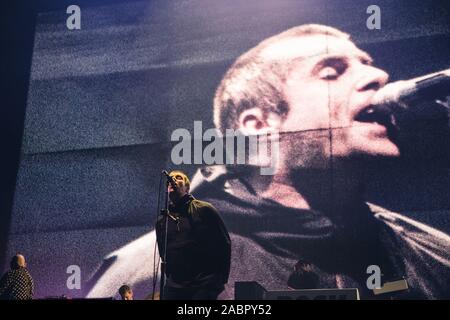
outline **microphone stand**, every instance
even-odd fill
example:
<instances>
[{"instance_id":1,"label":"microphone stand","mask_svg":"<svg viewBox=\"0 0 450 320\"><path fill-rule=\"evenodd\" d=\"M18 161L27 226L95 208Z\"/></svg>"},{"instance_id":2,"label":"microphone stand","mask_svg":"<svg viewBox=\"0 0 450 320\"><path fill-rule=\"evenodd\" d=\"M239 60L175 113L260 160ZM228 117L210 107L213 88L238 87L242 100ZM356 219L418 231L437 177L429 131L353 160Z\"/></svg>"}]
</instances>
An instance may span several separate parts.
<instances>
[{"instance_id":1,"label":"microphone stand","mask_svg":"<svg viewBox=\"0 0 450 320\"><path fill-rule=\"evenodd\" d=\"M165 221L164 222L165 226L163 250L163 256L161 260L161 266L160 271L161 269L160 284L160 300L164 300L165 278L165 271L167 263L166 260L167 254L167 250L168 228L168 224L169 202L169 198L168 183L166 184L165 199L165 205L164 209L161 210L161 214L165 217Z\"/></svg>"}]
</instances>

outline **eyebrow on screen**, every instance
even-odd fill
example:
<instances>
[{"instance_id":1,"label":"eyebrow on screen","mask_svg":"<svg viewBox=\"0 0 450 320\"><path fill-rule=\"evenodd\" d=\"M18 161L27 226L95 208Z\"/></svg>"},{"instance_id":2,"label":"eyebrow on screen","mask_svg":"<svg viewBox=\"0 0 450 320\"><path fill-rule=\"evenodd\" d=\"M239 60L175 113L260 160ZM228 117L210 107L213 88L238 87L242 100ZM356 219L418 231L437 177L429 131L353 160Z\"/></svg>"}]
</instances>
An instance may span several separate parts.
<instances>
[{"instance_id":1,"label":"eyebrow on screen","mask_svg":"<svg viewBox=\"0 0 450 320\"><path fill-rule=\"evenodd\" d=\"M325 67L329 66L333 66L339 63L344 63L348 64L351 57L344 55L328 55L317 62L314 66L312 70L313 74L318 72ZM352 57L354 57L360 61L361 63L370 65L373 63L373 59L367 54L363 52L361 52L354 56Z\"/></svg>"}]
</instances>

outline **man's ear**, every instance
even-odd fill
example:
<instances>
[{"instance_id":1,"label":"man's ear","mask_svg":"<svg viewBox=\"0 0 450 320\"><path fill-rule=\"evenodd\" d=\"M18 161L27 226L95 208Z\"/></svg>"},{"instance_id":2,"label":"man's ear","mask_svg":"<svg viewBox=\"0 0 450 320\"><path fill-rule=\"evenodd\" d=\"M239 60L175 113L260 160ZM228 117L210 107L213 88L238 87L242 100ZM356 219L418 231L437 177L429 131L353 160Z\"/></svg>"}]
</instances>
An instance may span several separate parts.
<instances>
[{"instance_id":1,"label":"man's ear","mask_svg":"<svg viewBox=\"0 0 450 320\"><path fill-rule=\"evenodd\" d=\"M250 109L245 110L240 114L239 119L239 128L241 132L245 135L254 135L263 134L271 132L279 131L281 124L282 120L280 116L274 112L270 112L265 116L260 108L255 107Z\"/></svg>"}]
</instances>

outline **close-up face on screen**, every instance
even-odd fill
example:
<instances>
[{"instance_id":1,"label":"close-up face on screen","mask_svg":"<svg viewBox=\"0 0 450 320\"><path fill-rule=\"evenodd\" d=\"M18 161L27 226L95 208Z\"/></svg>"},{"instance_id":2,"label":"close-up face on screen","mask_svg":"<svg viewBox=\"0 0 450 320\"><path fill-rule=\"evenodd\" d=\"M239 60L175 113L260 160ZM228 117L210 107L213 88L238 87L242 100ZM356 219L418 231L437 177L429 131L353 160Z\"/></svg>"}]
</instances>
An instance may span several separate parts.
<instances>
[{"instance_id":1,"label":"close-up face on screen","mask_svg":"<svg viewBox=\"0 0 450 320\"><path fill-rule=\"evenodd\" d=\"M15 129L8 170L10 179L3 181L5 197L1 219L2 226L0 298L5 299L222 300L287 299L350 299L371 300L450 299L450 8L446 1L275 0L124 0L78 1L38 1L27 8L30 18L20 65L23 87L14 122Z\"/></svg>"}]
</instances>

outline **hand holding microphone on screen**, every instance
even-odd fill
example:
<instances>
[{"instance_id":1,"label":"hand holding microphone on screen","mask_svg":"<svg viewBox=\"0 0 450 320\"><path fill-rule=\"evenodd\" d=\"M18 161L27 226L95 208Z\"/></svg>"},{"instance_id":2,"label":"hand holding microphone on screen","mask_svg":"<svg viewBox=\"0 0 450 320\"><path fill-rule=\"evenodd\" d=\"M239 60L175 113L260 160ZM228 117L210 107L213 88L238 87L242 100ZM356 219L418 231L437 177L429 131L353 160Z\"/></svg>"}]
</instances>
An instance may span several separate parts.
<instances>
[{"instance_id":1,"label":"hand holding microphone on screen","mask_svg":"<svg viewBox=\"0 0 450 320\"><path fill-rule=\"evenodd\" d=\"M164 174L166 178L168 183L171 185L174 190L177 189L178 189L178 185L176 183L175 179L171 176L169 174L165 169L164 171L163 169L162 174Z\"/></svg>"}]
</instances>

